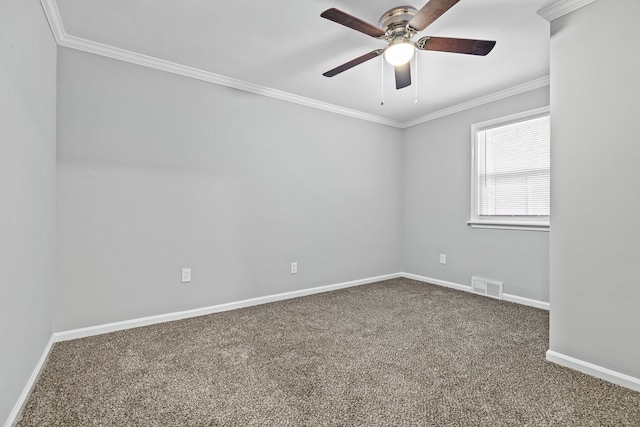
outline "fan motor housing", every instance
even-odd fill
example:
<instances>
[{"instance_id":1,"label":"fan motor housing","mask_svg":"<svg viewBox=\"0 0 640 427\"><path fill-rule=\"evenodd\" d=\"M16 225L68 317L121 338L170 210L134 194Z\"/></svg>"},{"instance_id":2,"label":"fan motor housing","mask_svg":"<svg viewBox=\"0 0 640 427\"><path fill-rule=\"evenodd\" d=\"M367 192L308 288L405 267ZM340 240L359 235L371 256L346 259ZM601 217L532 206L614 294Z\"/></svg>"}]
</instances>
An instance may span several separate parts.
<instances>
[{"instance_id":1,"label":"fan motor housing","mask_svg":"<svg viewBox=\"0 0 640 427\"><path fill-rule=\"evenodd\" d=\"M409 6L400 6L391 9L384 13L380 19L379 24L380 28L386 28L389 35L389 32L394 33L400 31L404 31L408 21L410 21L417 12L416 8Z\"/></svg>"}]
</instances>

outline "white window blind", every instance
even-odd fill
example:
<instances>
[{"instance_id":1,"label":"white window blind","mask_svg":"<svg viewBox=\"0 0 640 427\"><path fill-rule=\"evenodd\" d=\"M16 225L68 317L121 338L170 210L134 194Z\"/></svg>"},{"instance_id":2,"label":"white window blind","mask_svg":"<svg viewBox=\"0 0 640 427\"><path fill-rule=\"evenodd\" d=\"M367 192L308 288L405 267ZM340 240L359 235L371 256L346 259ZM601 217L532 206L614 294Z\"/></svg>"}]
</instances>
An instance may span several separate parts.
<instances>
[{"instance_id":1,"label":"white window blind","mask_svg":"<svg viewBox=\"0 0 640 427\"><path fill-rule=\"evenodd\" d=\"M547 112L542 114L538 111L532 115L523 114L516 120L511 117L501 123L500 119L480 125L474 125L474 155L475 161L473 174L474 178L474 185L472 197L472 215L470 223L474 224L489 221L499 222L504 224L535 221L539 225L547 225L550 214L550 118Z\"/></svg>"}]
</instances>

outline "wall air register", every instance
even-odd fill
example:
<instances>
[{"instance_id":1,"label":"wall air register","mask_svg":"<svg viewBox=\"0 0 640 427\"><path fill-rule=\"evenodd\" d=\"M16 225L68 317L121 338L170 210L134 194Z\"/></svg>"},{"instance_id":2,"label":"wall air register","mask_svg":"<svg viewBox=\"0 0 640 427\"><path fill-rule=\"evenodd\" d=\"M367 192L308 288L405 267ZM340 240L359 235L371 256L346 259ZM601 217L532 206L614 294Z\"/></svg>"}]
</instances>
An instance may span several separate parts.
<instances>
[{"instance_id":1,"label":"wall air register","mask_svg":"<svg viewBox=\"0 0 640 427\"><path fill-rule=\"evenodd\" d=\"M474 293L483 295L497 299L503 299L502 293L503 283L491 280L476 277L472 277L472 292Z\"/></svg>"}]
</instances>

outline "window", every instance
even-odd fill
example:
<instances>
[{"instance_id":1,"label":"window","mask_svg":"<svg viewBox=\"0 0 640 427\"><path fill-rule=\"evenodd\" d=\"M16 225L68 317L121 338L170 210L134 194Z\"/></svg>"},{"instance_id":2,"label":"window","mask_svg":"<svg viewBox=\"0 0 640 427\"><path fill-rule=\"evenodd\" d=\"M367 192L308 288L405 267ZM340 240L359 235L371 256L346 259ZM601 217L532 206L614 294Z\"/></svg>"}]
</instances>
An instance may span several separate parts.
<instances>
[{"instance_id":1,"label":"window","mask_svg":"<svg viewBox=\"0 0 640 427\"><path fill-rule=\"evenodd\" d=\"M549 107L535 110L473 125L472 130L472 187L470 225L474 227L541 230L548 231L550 211L550 124Z\"/></svg>"}]
</instances>

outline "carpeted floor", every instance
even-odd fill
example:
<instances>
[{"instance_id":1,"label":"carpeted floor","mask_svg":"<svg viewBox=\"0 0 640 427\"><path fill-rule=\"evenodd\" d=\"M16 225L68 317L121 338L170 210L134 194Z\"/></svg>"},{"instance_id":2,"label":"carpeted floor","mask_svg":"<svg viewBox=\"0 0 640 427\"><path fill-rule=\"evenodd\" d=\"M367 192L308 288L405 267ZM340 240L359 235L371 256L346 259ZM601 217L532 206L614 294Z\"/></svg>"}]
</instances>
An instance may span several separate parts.
<instances>
[{"instance_id":1,"label":"carpeted floor","mask_svg":"<svg viewBox=\"0 0 640 427\"><path fill-rule=\"evenodd\" d=\"M19 426L242 426L261 425L284 426L545 426L640 426L640 394L544 361L548 343L548 312L405 279L397 279L383 282L217 314L102 335L56 344L19 421Z\"/></svg>"}]
</instances>

